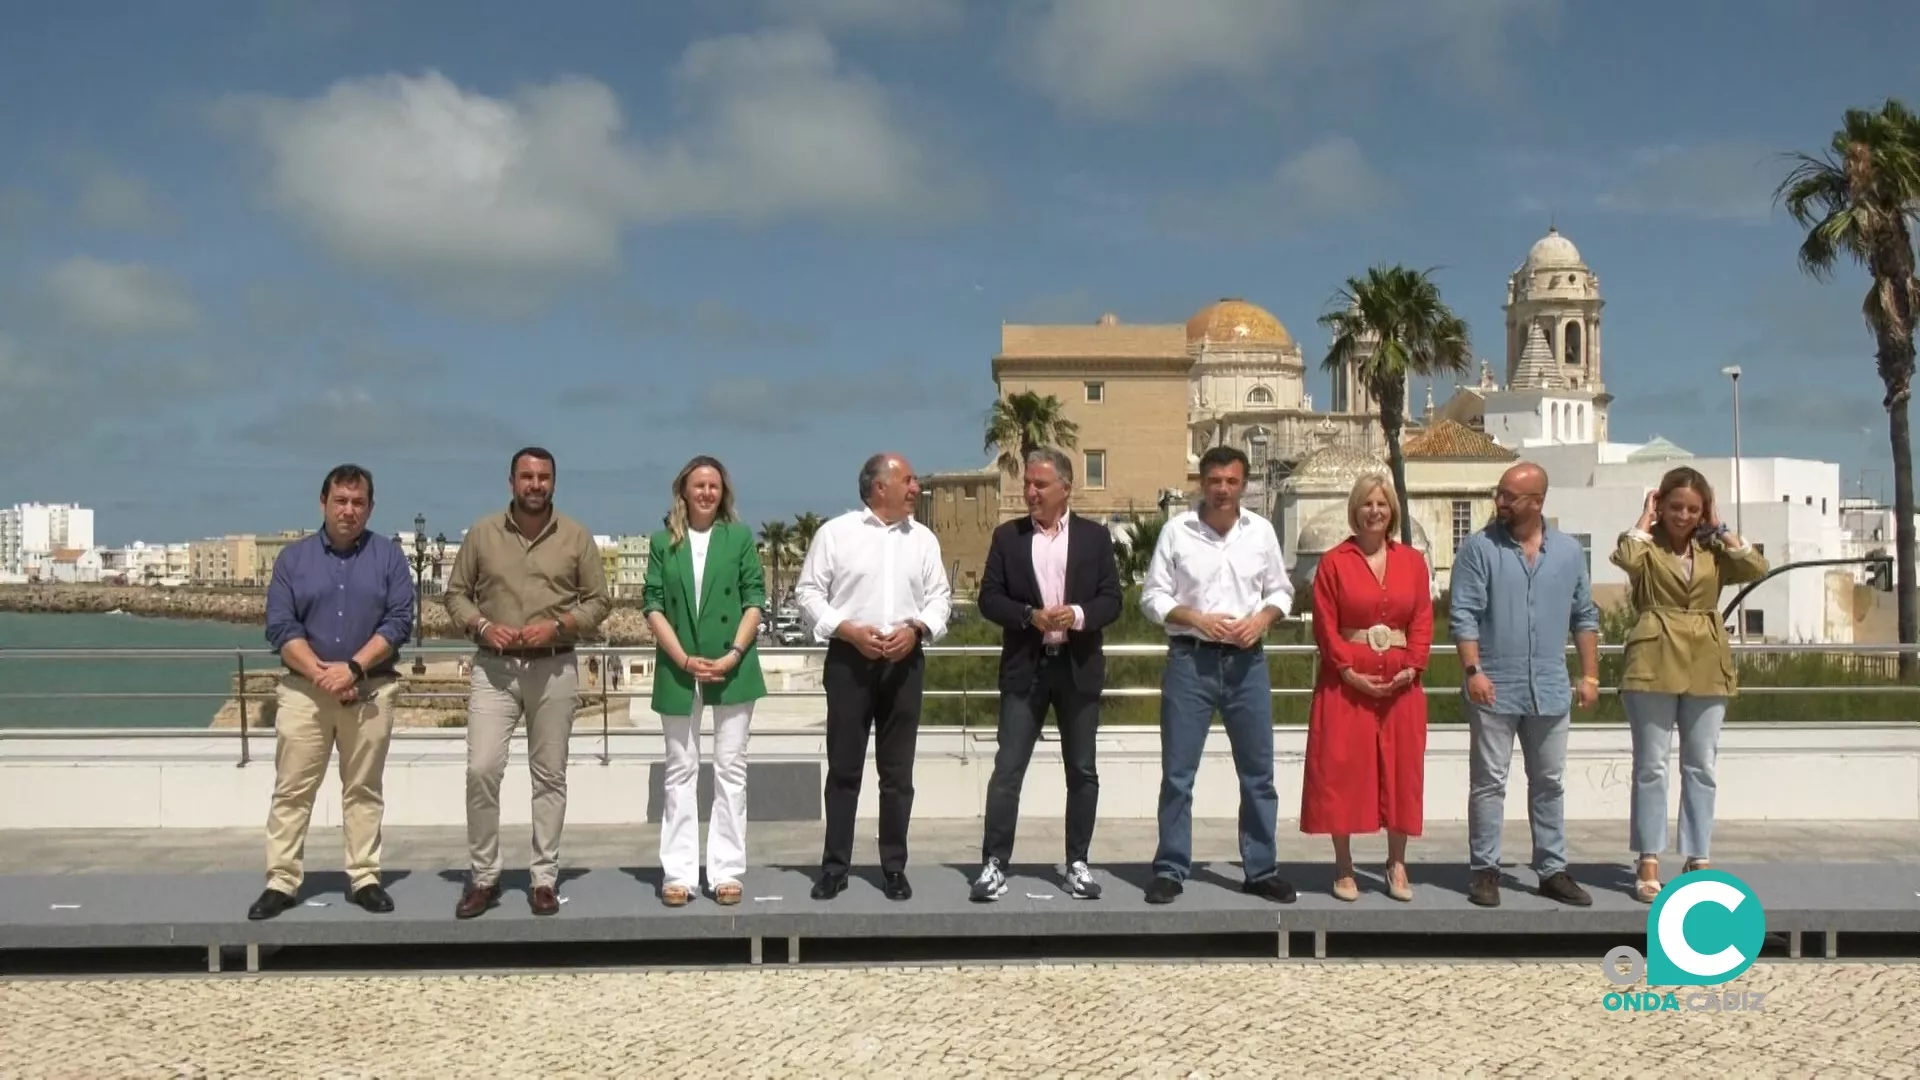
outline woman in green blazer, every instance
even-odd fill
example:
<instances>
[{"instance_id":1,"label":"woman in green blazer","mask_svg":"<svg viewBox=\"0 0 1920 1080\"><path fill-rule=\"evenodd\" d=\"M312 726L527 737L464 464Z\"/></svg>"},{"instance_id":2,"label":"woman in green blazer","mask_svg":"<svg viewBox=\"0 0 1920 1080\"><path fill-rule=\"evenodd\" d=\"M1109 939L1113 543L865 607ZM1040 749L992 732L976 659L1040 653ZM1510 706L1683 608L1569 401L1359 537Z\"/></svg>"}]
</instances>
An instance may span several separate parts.
<instances>
[{"instance_id":1,"label":"woman in green blazer","mask_svg":"<svg viewBox=\"0 0 1920 1080\"><path fill-rule=\"evenodd\" d=\"M672 485L673 504L664 530L651 535L642 609L657 642L651 706L661 717L666 749L660 857L664 873L662 899L669 906L685 906L698 886L699 850L697 793L700 713L705 705L714 715L714 797L709 819L707 880L717 902L729 905L740 902L745 861L747 742L754 702L767 693L754 645L766 600L761 564L751 528L737 521L729 477L719 460L699 455L682 469Z\"/></svg>"}]
</instances>

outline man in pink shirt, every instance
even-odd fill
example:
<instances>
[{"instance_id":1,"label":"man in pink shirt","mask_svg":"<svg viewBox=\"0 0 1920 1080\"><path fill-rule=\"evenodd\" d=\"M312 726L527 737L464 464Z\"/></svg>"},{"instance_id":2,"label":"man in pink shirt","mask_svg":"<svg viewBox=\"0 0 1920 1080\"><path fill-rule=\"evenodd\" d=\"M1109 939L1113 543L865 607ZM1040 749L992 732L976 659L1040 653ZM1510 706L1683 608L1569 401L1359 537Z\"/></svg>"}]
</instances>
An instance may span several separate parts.
<instances>
[{"instance_id":1,"label":"man in pink shirt","mask_svg":"<svg viewBox=\"0 0 1920 1080\"><path fill-rule=\"evenodd\" d=\"M977 604L983 617L1003 627L997 752L986 801L982 870L970 890L973 901L994 901L1006 893L1023 779L1050 706L1060 733L1067 785L1065 883L1074 898L1097 899L1102 891L1087 862L1099 798L1094 746L1104 679L1103 630L1121 615L1122 599L1111 535L1105 526L1068 511L1074 475L1072 459L1056 449L1031 452L1025 463L1024 492L1029 516L1001 524L993 535Z\"/></svg>"}]
</instances>

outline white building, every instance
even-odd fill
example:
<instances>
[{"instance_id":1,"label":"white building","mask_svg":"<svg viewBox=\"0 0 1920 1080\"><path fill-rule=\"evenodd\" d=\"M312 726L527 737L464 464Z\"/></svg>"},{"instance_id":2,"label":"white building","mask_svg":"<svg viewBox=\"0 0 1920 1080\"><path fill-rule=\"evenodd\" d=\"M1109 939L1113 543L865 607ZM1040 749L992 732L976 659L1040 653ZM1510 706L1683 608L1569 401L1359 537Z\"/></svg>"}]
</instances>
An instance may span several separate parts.
<instances>
[{"instance_id":1,"label":"white building","mask_svg":"<svg viewBox=\"0 0 1920 1080\"><path fill-rule=\"evenodd\" d=\"M631 534L618 537L616 570L610 585L611 595L615 598L637 598L642 595L648 564L650 548L650 536L643 534Z\"/></svg>"},{"instance_id":2,"label":"white building","mask_svg":"<svg viewBox=\"0 0 1920 1080\"><path fill-rule=\"evenodd\" d=\"M50 504L27 503L0 510L0 576L16 580L30 576L47 562L56 550L76 549L87 550L94 548L94 511L74 504Z\"/></svg>"}]
</instances>

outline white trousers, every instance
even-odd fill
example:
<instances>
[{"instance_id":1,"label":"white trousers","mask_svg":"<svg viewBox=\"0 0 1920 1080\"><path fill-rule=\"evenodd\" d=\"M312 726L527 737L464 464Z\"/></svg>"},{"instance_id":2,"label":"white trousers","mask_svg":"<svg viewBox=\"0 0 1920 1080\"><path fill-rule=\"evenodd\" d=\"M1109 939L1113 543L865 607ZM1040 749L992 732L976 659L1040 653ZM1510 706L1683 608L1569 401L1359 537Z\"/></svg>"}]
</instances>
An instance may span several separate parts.
<instances>
[{"instance_id":1,"label":"white trousers","mask_svg":"<svg viewBox=\"0 0 1920 1080\"><path fill-rule=\"evenodd\" d=\"M702 711L713 713L713 795L707 840L707 879L710 889L726 883L738 884L745 869L747 747L753 703L708 706L696 700L691 716L661 716L666 753L659 855L665 883L697 890L699 882L698 783L700 768L699 728Z\"/></svg>"}]
</instances>

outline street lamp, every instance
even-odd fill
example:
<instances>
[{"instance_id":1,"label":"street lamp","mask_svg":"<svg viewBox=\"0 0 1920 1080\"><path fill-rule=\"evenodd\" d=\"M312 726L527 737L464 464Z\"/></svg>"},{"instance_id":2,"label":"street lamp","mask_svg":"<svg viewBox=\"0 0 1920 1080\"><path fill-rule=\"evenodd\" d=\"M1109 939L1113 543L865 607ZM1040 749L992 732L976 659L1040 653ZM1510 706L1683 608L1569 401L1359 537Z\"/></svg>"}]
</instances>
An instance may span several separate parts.
<instances>
[{"instance_id":1,"label":"street lamp","mask_svg":"<svg viewBox=\"0 0 1920 1080\"><path fill-rule=\"evenodd\" d=\"M416 588L413 635L416 652L411 672L418 677L427 673L423 654L418 651L421 643L421 608L423 604L425 568L430 565L435 567L437 580L439 567L443 561L446 543L444 533L436 535L430 545L425 535L426 521L423 514L417 514L414 523L413 545L410 559L413 568Z\"/></svg>"},{"instance_id":2,"label":"street lamp","mask_svg":"<svg viewBox=\"0 0 1920 1080\"><path fill-rule=\"evenodd\" d=\"M1730 377L1732 390L1733 432L1733 486L1736 518L1735 531L1743 541L1747 541L1743 525L1740 415L1738 383L1743 371L1739 365L1729 365L1721 369L1721 374ZM1737 610L1738 625L1736 629L1739 640L1744 644L1747 624L1744 601Z\"/></svg>"}]
</instances>

